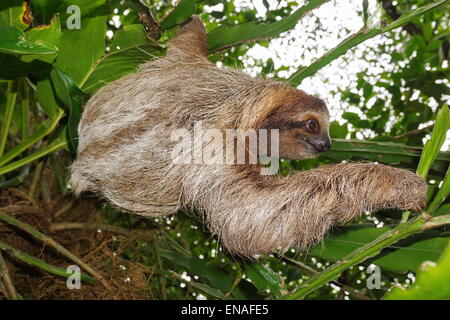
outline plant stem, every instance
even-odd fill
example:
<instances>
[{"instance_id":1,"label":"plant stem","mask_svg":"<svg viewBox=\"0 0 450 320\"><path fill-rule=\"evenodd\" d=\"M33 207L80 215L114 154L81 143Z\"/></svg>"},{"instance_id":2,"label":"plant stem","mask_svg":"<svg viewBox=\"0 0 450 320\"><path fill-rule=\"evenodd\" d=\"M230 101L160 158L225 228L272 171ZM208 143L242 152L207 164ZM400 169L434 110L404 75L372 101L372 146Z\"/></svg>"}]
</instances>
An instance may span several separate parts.
<instances>
[{"instance_id":1,"label":"plant stem","mask_svg":"<svg viewBox=\"0 0 450 320\"><path fill-rule=\"evenodd\" d=\"M342 272L348 268L358 264L373 256L377 255L382 250L396 242L420 231L445 225L450 224L450 215L441 216L435 217L430 219L428 215L424 214L401 224L377 238L373 241L356 250L341 260L337 262L322 272L318 273L313 276L292 293L284 298L290 300L303 298L307 295L331 281L337 278Z\"/></svg>"},{"instance_id":2,"label":"plant stem","mask_svg":"<svg viewBox=\"0 0 450 320\"><path fill-rule=\"evenodd\" d=\"M59 276L68 277L72 275L72 273L68 273L65 269L48 264L42 260L38 258L32 256L15 248L4 242L0 240L0 249L6 251L10 253L16 258L30 265L35 266L43 270L48 272ZM95 283L95 279L85 274L81 274L81 280L82 280L88 283Z\"/></svg>"},{"instance_id":3,"label":"plant stem","mask_svg":"<svg viewBox=\"0 0 450 320\"><path fill-rule=\"evenodd\" d=\"M7 294L7 298L11 300L16 300L20 299L20 297L16 290L12 280L9 274L9 272L1 252L0 253L0 279L3 279L3 281L6 287L6 291L5 294Z\"/></svg>"},{"instance_id":4,"label":"plant stem","mask_svg":"<svg viewBox=\"0 0 450 320\"><path fill-rule=\"evenodd\" d=\"M60 109L54 119L49 119L43 123L43 125L31 136L20 144L13 148L7 153L0 157L0 167L16 157L21 153L40 140L51 133L59 123L60 120L64 114L64 111Z\"/></svg>"},{"instance_id":5,"label":"plant stem","mask_svg":"<svg viewBox=\"0 0 450 320\"><path fill-rule=\"evenodd\" d=\"M5 166L0 168L0 175L2 175L9 172L19 168L34 161L47 155L67 145L67 141L63 140L65 141L58 141L49 145L34 153L21 159L11 163Z\"/></svg>"},{"instance_id":6,"label":"plant stem","mask_svg":"<svg viewBox=\"0 0 450 320\"><path fill-rule=\"evenodd\" d=\"M30 93L30 88L26 79L23 79L22 84L22 91L21 112L21 128L22 132L21 137L23 142L29 135L29 115Z\"/></svg>"},{"instance_id":7,"label":"plant stem","mask_svg":"<svg viewBox=\"0 0 450 320\"><path fill-rule=\"evenodd\" d=\"M9 81L7 88L7 98L5 110L3 120L2 128L0 134L0 156L2 156L4 152L12 119L13 111L16 102L17 96L17 85L16 81Z\"/></svg>"},{"instance_id":8,"label":"plant stem","mask_svg":"<svg viewBox=\"0 0 450 320\"><path fill-rule=\"evenodd\" d=\"M106 281L102 278L100 274L91 267L84 262L78 257L51 238L43 234L29 225L1 212L0 213L0 220L1 220L22 230L29 234L37 239L41 240L43 243L52 247L57 251L77 264L88 272L96 279L106 288L111 291L111 288Z\"/></svg>"}]
</instances>

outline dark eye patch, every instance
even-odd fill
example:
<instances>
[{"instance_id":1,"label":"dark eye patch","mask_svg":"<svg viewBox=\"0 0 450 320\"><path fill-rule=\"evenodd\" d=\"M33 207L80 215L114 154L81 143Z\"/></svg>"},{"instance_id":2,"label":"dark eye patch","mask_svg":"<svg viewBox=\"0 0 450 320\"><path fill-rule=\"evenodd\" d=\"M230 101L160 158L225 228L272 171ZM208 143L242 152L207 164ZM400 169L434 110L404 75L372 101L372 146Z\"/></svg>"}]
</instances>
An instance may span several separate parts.
<instances>
[{"instance_id":1,"label":"dark eye patch","mask_svg":"<svg viewBox=\"0 0 450 320\"><path fill-rule=\"evenodd\" d=\"M280 119L278 120L274 120L267 123L264 127L268 129L291 130L289 129L303 128L304 126L304 122L296 121L292 120Z\"/></svg>"}]
</instances>

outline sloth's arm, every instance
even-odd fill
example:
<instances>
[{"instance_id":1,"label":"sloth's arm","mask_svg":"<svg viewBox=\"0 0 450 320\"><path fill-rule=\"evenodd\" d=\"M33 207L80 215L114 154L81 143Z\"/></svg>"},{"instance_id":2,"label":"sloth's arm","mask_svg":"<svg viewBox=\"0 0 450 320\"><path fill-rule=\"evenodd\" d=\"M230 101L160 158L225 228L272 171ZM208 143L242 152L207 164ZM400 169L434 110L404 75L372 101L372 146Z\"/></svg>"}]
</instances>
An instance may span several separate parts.
<instances>
[{"instance_id":1,"label":"sloth's arm","mask_svg":"<svg viewBox=\"0 0 450 320\"><path fill-rule=\"evenodd\" d=\"M208 52L207 45L207 40L206 31L203 23L198 16L193 16L190 21L181 27L177 32L176 36L168 42L169 52L170 55L173 52L172 47L180 50L187 54L190 54L200 56L207 56Z\"/></svg>"},{"instance_id":2,"label":"sloth's arm","mask_svg":"<svg viewBox=\"0 0 450 320\"><path fill-rule=\"evenodd\" d=\"M204 182L212 190L210 195L199 199L205 213L205 217L210 227L219 237L227 249L234 253L246 256L251 256L273 252L282 252L293 246L305 249L321 240L328 230L335 224L342 224L366 212L374 212L382 209L397 208L404 210L418 210L424 206L425 202L426 183L412 172L382 165L370 164L347 163L343 164L325 166L312 170L301 172L289 178L272 177L272 182L269 177L262 185L258 177L237 178L225 181L216 189Z\"/></svg>"}]
</instances>

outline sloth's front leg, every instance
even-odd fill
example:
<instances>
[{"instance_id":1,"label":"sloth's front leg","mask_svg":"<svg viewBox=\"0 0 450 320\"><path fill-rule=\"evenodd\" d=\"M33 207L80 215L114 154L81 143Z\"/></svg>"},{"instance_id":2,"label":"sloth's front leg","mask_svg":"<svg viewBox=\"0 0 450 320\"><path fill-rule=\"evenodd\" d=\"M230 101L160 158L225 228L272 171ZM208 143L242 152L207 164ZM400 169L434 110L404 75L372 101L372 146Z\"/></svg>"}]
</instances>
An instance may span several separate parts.
<instances>
[{"instance_id":1,"label":"sloth's front leg","mask_svg":"<svg viewBox=\"0 0 450 320\"><path fill-rule=\"evenodd\" d=\"M219 171L210 170L204 174L205 180L185 189L193 201L203 210L206 221L213 232L218 235L224 245L230 252L248 257L273 252L283 252L293 246L305 249L321 240L333 225L345 223L367 211L372 212L389 208L398 208L402 210L420 210L425 204L426 182L410 171L377 164L346 163L344 164L330 165L299 173L291 177L260 177L246 174L240 175L230 170ZM200 176L197 171L197 181Z\"/></svg>"}]
</instances>

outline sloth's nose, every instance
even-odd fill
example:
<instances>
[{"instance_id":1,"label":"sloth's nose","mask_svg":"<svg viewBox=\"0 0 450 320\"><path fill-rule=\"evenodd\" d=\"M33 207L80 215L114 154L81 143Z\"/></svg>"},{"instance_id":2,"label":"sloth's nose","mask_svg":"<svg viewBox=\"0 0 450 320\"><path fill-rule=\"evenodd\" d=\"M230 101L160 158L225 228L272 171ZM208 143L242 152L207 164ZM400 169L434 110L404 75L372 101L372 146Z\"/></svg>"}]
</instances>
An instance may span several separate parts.
<instances>
[{"instance_id":1,"label":"sloth's nose","mask_svg":"<svg viewBox=\"0 0 450 320\"><path fill-rule=\"evenodd\" d=\"M331 142L329 138L327 138L323 140L321 139L317 142L317 146L320 152L323 152L329 150L331 147Z\"/></svg>"},{"instance_id":2,"label":"sloth's nose","mask_svg":"<svg viewBox=\"0 0 450 320\"><path fill-rule=\"evenodd\" d=\"M331 142L329 137L327 136L323 137L319 137L312 139L311 140L312 144L314 145L318 152L323 152L329 150L331 147Z\"/></svg>"}]
</instances>

